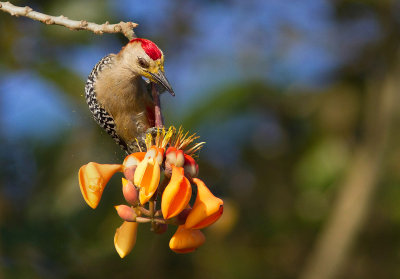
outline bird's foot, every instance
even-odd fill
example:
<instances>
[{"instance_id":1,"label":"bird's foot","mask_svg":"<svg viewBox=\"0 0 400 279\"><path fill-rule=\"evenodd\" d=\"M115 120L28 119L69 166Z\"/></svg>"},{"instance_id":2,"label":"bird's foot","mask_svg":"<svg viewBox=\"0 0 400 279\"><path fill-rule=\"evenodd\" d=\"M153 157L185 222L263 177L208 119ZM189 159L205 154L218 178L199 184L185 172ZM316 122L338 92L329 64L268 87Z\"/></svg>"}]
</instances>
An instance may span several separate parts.
<instances>
[{"instance_id":1,"label":"bird's foot","mask_svg":"<svg viewBox=\"0 0 400 279\"><path fill-rule=\"evenodd\" d=\"M128 152L129 154L137 152L146 151L146 142L145 144L146 136L147 134L151 134L152 138L155 139L157 135L157 131L158 133L162 128L153 127L146 129L146 132L137 137L135 141L130 143L129 145Z\"/></svg>"},{"instance_id":2,"label":"bird's foot","mask_svg":"<svg viewBox=\"0 0 400 279\"><path fill-rule=\"evenodd\" d=\"M157 132L161 131L162 128L152 127L148 129L147 128L145 135L150 134L151 134L154 139L157 136Z\"/></svg>"}]
</instances>

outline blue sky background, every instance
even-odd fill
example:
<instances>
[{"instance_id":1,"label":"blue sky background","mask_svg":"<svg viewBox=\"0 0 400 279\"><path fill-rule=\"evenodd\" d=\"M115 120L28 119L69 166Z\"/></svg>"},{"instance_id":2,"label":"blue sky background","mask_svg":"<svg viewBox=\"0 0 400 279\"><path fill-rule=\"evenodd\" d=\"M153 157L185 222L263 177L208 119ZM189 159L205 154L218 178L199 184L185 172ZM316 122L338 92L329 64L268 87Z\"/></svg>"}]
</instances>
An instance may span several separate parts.
<instances>
[{"instance_id":1,"label":"blue sky background","mask_svg":"<svg viewBox=\"0 0 400 279\"><path fill-rule=\"evenodd\" d=\"M176 93L174 98L166 94L162 95L163 111L168 116L166 124L181 125L181 119L199 104L210 98L226 85L237 85L250 81L259 81L281 88L281 94L290 94L300 87L302 91L324 88L336 82L335 71L344 64L351 62L352 54L379 36L379 27L373 17L364 16L340 26L333 19L334 12L330 1L266 1L258 0L197 3L196 1L172 2L158 0L140 1L119 0L105 2L115 19L138 21L140 25L136 30L137 35L146 37L157 42L166 55L166 73ZM28 68L2 74L0 81L3 117L1 123L9 141L23 141L28 137L44 143L62 136L64 131L87 124L89 120L75 113L86 110L82 84L81 92L75 92L83 97L78 101L67 96L57 87ZM97 36L82 32L81 36L93 38L91 45L86 43L51 47L51 41L37 41L35 37L42 33L44 28L51 28L26 20L29 31L20 38L22 49L18 49L17 59L34 63L45 59L49 55L63 66L77 74L84 81L94 65L107 53L120 51L121 43L114 35ZM218 127L206 126L197 128L209 144L205 155L217 165L224 165L219 161L232 162L238 159L235 146L248 140L248 135L260 127L279 127L272 114L267 120L256 111L219 123ZM79 5L91 5L90 0L81 4L73 1L59 8L90 19L94 12L81 9ZM184 35L174 34L174 9L185 10L182 26L178 27ZM268 132L264 137L267 144L270 139L282 138L278 128ZM212 156L217 150L222 150L227 157ZM229 142L220 140L222 135L229 135ZM68 29L64 34L68 36Z\"/></svg>"}]
</instances>

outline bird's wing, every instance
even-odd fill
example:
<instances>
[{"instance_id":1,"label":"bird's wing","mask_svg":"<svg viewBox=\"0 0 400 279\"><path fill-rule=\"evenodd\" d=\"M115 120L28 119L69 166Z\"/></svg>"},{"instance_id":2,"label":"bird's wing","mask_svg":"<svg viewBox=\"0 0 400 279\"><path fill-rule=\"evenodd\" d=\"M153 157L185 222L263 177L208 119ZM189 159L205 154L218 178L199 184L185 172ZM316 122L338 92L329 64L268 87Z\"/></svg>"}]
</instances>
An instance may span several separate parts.
<instances>
[{"instance_id":1,"label":"bird's wing","mask_svg":"<svg viewBox=\"0 0 400 279\"><path fill-rule=\"evenodd\" d=\"M113 117L98 103L94 86L97 78L97 75L101 72L103 68L112 63L114 58L113 55L107 55L98 62L94 67L87 80L85 87L85 98L90 110L91 111L96 122L108 133L125 152L129 154L128 146L117 134L115 128L115 123Z\"/></svg>"}]
</instances>

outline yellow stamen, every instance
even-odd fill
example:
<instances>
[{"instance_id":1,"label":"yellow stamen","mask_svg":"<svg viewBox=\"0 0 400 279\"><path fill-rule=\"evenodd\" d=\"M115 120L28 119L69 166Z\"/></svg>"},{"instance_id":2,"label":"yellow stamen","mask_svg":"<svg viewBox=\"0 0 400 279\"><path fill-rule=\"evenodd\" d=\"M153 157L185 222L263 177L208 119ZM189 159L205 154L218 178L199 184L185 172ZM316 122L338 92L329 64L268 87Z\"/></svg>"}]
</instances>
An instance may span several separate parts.
<instances>
[{"instance_id":1,"label":"yellow stamen","mask_svg":"<svg viewBox=\"0 0 400 279\"><path fill-rule=\"evenodd\" d=\"M175 148L183 150L186 154L191 155L199 151L205 143L206 142L203 142L197 143L192 146L189 146L194 143L195 140L199 139L199 136L196 136L196 132L190 136L188 131L185 133L181 125L176 133L175 131L175 133L174 137L172 137L170 142L171 146L175 147Z\"/></svg>"}]
</instances>

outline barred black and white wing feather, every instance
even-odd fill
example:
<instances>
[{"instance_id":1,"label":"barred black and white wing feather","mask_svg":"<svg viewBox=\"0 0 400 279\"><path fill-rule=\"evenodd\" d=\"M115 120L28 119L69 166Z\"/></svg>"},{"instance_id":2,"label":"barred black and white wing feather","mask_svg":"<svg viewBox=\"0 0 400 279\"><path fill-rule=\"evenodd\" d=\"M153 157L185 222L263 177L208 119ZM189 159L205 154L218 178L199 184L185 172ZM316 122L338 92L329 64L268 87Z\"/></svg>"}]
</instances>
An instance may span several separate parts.
<instances>
[{"instance_id":1,"label":"barred black and white wing feather","mask_svg":"<svg viewBox=\"0 0 400 279\"><path fill-rule=\"evenodd\" d=\"M87 79L85 87L85 98L90 110L92 113L95 120L115 141L128 155L129 151L126 143L117 135L115 127L115 123L113 117L101 106L97 100L94 84L95 84L99 73L106 67L108 67L113 63L114 57L111 55L107 55L100 60L94 67Z\"/></svg>"}]
</instances>

